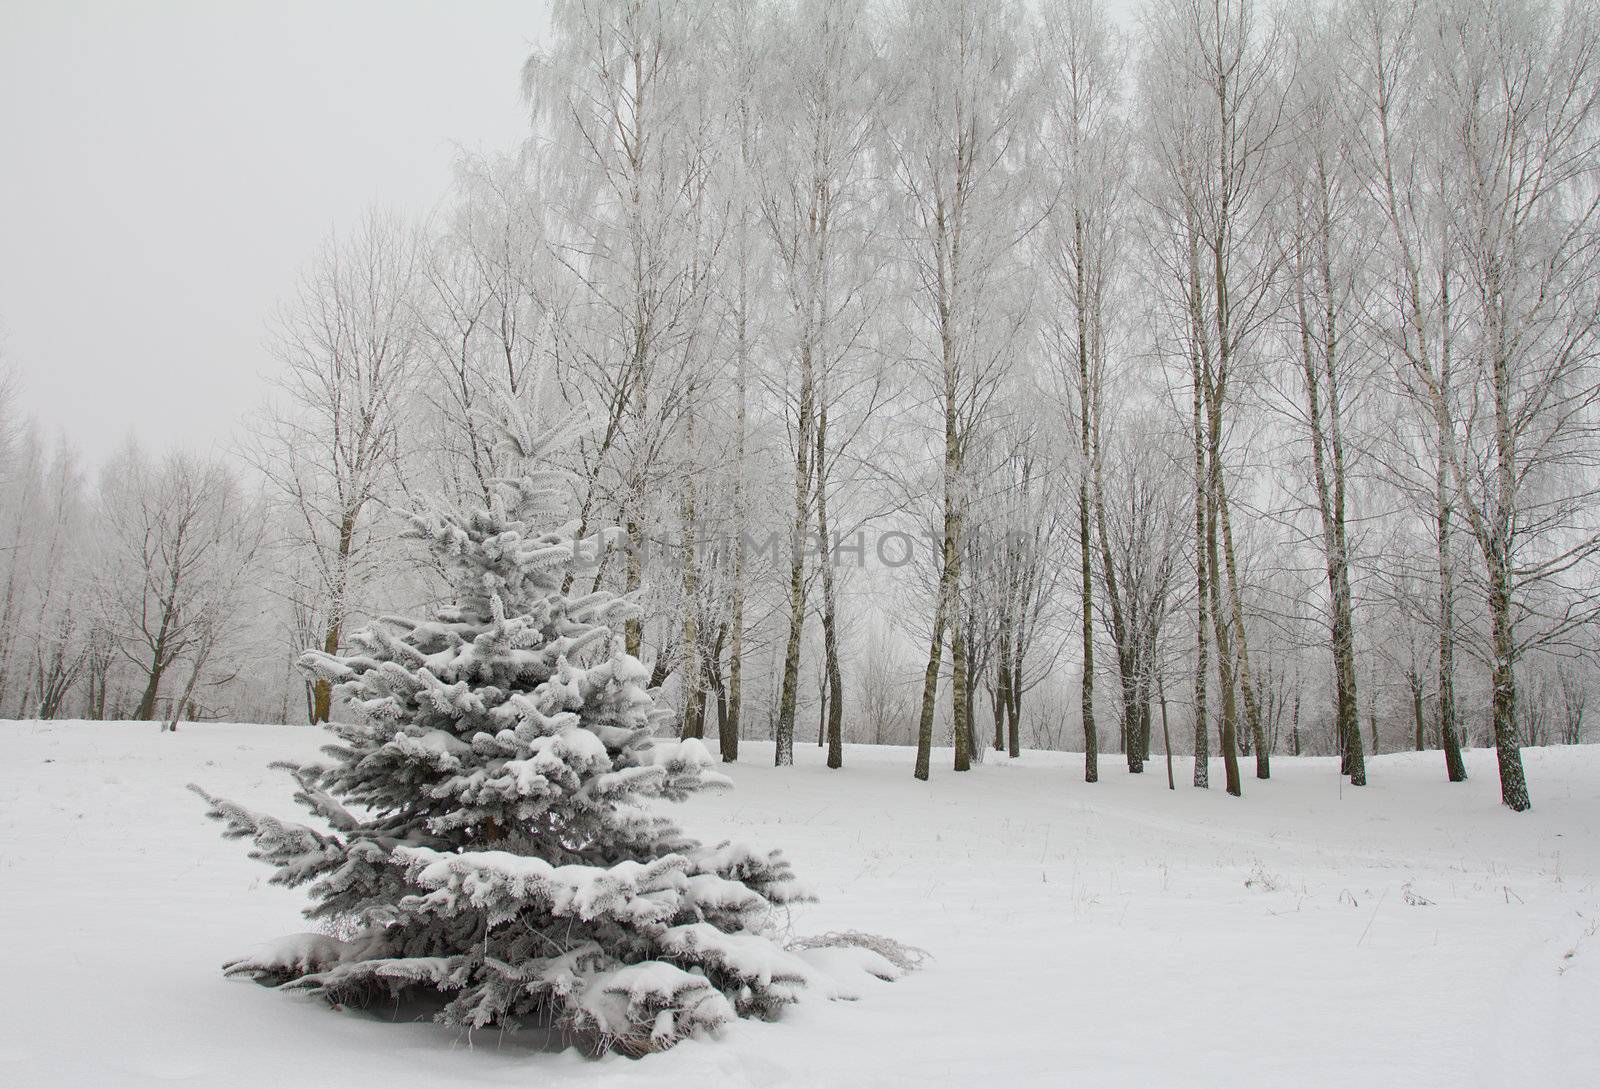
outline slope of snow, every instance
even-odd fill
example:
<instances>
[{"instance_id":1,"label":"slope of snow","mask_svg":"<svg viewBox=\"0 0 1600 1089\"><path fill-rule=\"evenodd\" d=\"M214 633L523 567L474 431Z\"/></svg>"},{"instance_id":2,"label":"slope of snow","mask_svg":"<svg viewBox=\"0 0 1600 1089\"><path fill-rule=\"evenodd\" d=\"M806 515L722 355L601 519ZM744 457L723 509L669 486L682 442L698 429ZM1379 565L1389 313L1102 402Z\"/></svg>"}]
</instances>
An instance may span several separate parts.
<instances>
[{"instance_id":1,"label":"slope of snow","mask_svg":"<svg viewBox=\"0 0 1600 1089\"><path fill-rule=\"evenodd\" d=\"M1245 799L1166 786L1162 771L1131 778L1103 757L1104 782L1088 787L1070 754L1033 754L916 784L907 750L849 747L843 772L829 772L808 745L795 769L772 769L770 746L746 744L733 789L676 808L692 832L782 847L822 901L793 912L795 935L854 928L890 935L933 954L924 969L892 984L867 979L858 1002L807 1000L775 1024L745 1023L641 1061L542 1051L537 1034L461 1033L350 1012L220 977L221 962L304 928L297 893L266 885L267 872L204 820L186 781L283 816L296 815L287 778L265 767L270 760L310 755L323 738L307 728L197 725L167 736L144 724L29 723L0 725L0 922L6 979L0 987L0 1083L24 1087L263 1086L790 1086L794 1087L1161 1086L1588 1086L1600 1064L1600 747L1528 751L1534 810L1518 816L1498 805L1492 753L1469 753L1470 783L1446 784L1439 753L1377 757L1369 789L1342 789L1330 760L1278 758L1272 782L1247 781Z\"/></svg>"}]
</instances>

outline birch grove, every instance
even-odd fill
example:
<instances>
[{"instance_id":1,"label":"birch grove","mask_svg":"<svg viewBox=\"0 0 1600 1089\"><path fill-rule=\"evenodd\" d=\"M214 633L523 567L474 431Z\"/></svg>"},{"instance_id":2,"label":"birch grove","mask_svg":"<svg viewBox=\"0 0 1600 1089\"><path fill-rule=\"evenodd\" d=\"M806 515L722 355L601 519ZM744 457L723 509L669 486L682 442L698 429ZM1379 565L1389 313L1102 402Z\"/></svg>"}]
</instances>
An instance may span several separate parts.
<instances>
[{"instance_id":1,"label":"birch grove","mask_svg":"<svg viewBox=\"0 0 1600 1089\"><path fill-rule=\"evenodd\" d=\"M1385 751L1436 749L1443 779L1465 779L1464 748L1494 747L1505 806L1524 811L1538 795L1520 749L1591 739L1600 563L1600 13L1583 0L1152 0L1130 12L1091 0L561 0L522 72L528 130L519 145L460 157L453 186L427 218L377 211L333 233L266 323L277 370L228 451L185 450L181 420L151 428L102 468L26 419L11 372L0 377L0 715L323 722L336 712L326 680L306 685L290 666L303 648L346 654L350 630L396 599L431 608L452 591L405 527L418 502L486 503L517 457L496 438L508 413L585 421L570 462L577 540L594 553L565 589L616 591L645 604L624 635L688 737L710 737L727 762L757 739L786 767L814 732L828 769L848 769L852 744L900 743L916 780L1045 747L1081 752L1087 782L1161 763L1169 777L1248 797L1279 756L1330 756L1351 787L1381 779Z\"/></svg>"}]
</instances>

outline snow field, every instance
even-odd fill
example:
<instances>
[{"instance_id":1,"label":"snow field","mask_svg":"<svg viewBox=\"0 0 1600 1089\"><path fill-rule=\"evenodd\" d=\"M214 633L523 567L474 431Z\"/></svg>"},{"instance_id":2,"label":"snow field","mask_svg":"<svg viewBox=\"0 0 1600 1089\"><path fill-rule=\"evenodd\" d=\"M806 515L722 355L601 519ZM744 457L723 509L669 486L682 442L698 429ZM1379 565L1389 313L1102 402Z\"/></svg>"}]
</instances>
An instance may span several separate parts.
<instances>
[{"instance_id":1,"label":"snow field","mask_svg":"<svg viewBox=\"0 0 1600 1089\"><path fill-rule=\"evenodd\" d=\"M538 1034L461 1033L346 1011L220 977L221 962L305 927L298 893L265 884L270 871L218 836L186 782L289 818L291 782L267 762L312 755L324 735L306 728L188 724L174 737L145 724L6 723L0 783L0 922L9 976L0 991L0 1085L38 1087L430 1085L915 1087L1142 1086L1580 1087L1595 1084L1600 1063L1600 746L1527 751L1535 809L1519 816L1498 805L1492 751L1469 752L1470 783L1446 784L1439 753L1387 755L1374 760L1370 788L1341 790L1332 760L1275 758L1273 781L1246 780L1243 800L1185 786L1168 793L1159 759L1139 778L1103 756L1101 784L1085 785L1073 754L1030 753L955 775L939 753L931 783L914 782L908 750L847 746L845 770L830 773L815 747L798 746L799 767L771 769L771 746L747 742L729 772L736 788L674 807L690 833L783 848L822 901L793 911L795 936L851 927L885 934L929 951L926 968L894 984L865 983L858 1002L808 998L774 1024L744 1022L641 1061L542 1051Z\"/></svg>"}]
</instances>

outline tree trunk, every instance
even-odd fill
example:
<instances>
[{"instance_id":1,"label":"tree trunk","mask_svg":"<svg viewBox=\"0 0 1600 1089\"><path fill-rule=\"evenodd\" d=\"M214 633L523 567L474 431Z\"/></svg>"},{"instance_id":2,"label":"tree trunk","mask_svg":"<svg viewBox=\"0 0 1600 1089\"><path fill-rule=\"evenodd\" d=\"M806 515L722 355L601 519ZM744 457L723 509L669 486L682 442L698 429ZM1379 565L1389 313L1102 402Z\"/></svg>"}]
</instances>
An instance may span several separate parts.
<instances>
[{"instance_id":1,"label":"tree trunk","mask_svg":"<svg viewBox=\"0 0 1600 1089\"><path fill-rule=\"evenodd\" d=\"M1082 671L1080 683L1080 710L1082 719L1084 742L1084 777L1086 782L1093 783L1098 781L1098 743L1094 712L1094 665L1091 555L1089 540L1089 503L1086 484L1079 482L1080 578L1080 605L1082 613Z\"/></svg>"},{"instance_id":2,"label":"tree trunk","mask_svg":"<svg viewBox=\"0 0 1600 1089\"><path fill-rule=\"evenodd\" d=\"M182 564L174 560L167 583L165 597L160 600L161 618L147 675L146 685L135 713L135 719L142 721L153 719L162 679L167 667L182 648L173 644L175 629L180 621L177 615L180 585L182 581ZM180 528L174 552L178 556L182 555L183 532Z\"/></svg>"},{"instance_id":3,"label":"tree trunk","mask_svg":"<svg viewBox=\"0 0 1600 1089\"><path fill-rule=\"evenodd\" d=\"M346 609L345 597L349 586L349 567L359 510L347 510L341 519L336 555L337 575L332 598L328 604L329 620L325 632L322 649L325 654L333 655L339 652ZM331 683L320 677L313 682L312 703L312 725L329 722L331 714Z\"/></svg>"},{"instance_id":4,"label":"tree trunk","mask_svg":"<svg viewBox=\"0 0 1600 1089\"><path fill-rule=\"evenodd\" d=\"M209 657L211 640L206 638L205 645L198 652L189 676L179 700L174 704L168 721L163 725L162 732L177 732L180 721L190 713L190 703L199 678Z\"/></svg>"},{"instance_id":5,"label":"tree trunk","mask_svg":"<svg viewBox=\"0 0 1600 1089\"><path fill-rule=\"evenodd\" d=\"M1340 352L1337 329L1336 292L1330 251L1332 223L1326 192L1328 184L1325 168L1319 159L1317 166L1318 191L1314 226L1301 219L1301 238L1296 241L1295 307L1299 327L1302 375L1306 390L1314 474L1331 606L1330 640L1334 664L1336 724L1341 739L1342 773L1350 776L1352 785L1365 785L1365 764L1359 732L1357 681L1353 654L1353 620L1348 572L1349 560L1345 513L1345 475L1341 403L1338 379ZM1324 299L1321 336L1316 336L1309 308L1305 282L1313 275L1312 264ZM1325 381L1328 390L1325 405L1321 391ZM1307 251L1308 245L1316 248L1314 261Z\"/></svg>"},{"instance_id":6,"label":"tree trunk","mask_svg":"<svg viewBox=\"0 0 1600 1089\"><path fill-rule=\"evenodd\" d=\"M835 558L828 519L827 496L827 471L828 407L825 398L817 413L817 430L815 450L818 532L822 550L821 569L823 600L822 617L825 663L825 702L827 709L825 731L828 750L826 762L830 769L842 768L842 675L838 647L834 569Z\"/></svg>"},{"instance_id":7,"label":"tree trunk","mask_svg":"<svg viewBox=\"0 0 1600 1089\"><path fill-rule=\"evenodd\" d=\"M1249 661L1248 640L1242 609L1242 600L1238 584L1227 493L1224 479L1219 470L1216 481L1224 564L1231 607L1232 629L1236 643L1239 687L1245 707L1245 717L1255 761L1257 779L1270 779L1270 753L1265 737L1258 697Z\"/></svg>"},{"instance_id":8,"label":"tree trunk","mask_svg":"<svg viewBox=\"0 0 1600 1089\"><path fill-rule=\"evenodd\" d=\"M1007 723L1007 754L1014 759L1020 757L1020 720L1024 691L1024 667L1026 655L1027 619L1024 610L1032 599L1034 574L1031 568L1024 571L1023 582L1016 595L1017 611L1006 649L1007 675L1008 683L1005 704Z\"/></svg>"},{"instance_id":9,"label":"tree trunk","mask_svg":"<svg viewBox=\"0 0 1600 1089\"><path fill-rule=\"evenodd\" d=\"M952 628L952 671L957 690L953 699L956 733L961 734L965 679L964 643L959 642L961 611L957 596L961 571L962 507L958 491L961 462L959 423L960 395L954 337L953 286L943 281L944 257L940 256L939 316L943 380L944 446L942 481L943 522L939 587L936 594L935 617L918 727L918 749L914 776L919 779L928 779L934 707L946 624ZM958 740L956 756L958 766L964 753ZM944 242L944 227L941 220L941 249Z\"/></svg>"},{"instance_id":10,"label":"tree trunk","mask_svg":"<svg viewBox=\"0 0 1600 1089\"><path fill-rule=\"evenodd\" d=\"M953 770L960 773L971 769L971 710L968 674L967 650L962 612L958 603L952 611L951 629L953 738L954 748Z\"/></svg>"},{"instance_id":11,"label":"tree trunk","mask_svg":"<svg viewBox=\"0 0 1600 1089\"><path fill-rule=\"evenodd\" d=\"M1156 681L1164 743L1165 761L1169 790L1175 790L1175 782L1168 717L1167 704L1164 692L1164 682L1163 675L1158 672Z\"/></svg>"},{"instance_id":12,"label":"tree trunk","mask_svg":"<svg viewBox=\"0 0 1600 1089\"><path fill-rule=\"evenodd\" d=\"M684 597L684 614L682 630L684 653L681 667L685 697L685 708L681 734L683 738L703 739L706 684L700 649L695 493L692 476L685 481L682 505L683 558L682 585ZM687 422L687 443L691 465L694 457L694 430L692 415Z\"/></svg>"},{"instance_id":13,"label":"tree trunk","mask_svg":"<svg viewBox=\"0 0 1600 1089\"><path fill-rule=\"evenodd\" d=\"M775 762L778 767L793 764L793 743L801 644L806 605L804 544L806 528L809 523L810 493L812 480L811 443L814 437L814 393L811 352L807 345L801 349L802 376L796 439L797 447L794 480L793 516L790 536L789 617L776 736Z\"/></svg>"},{"instance_id":14,"label":"tree trunk","mask_svg":"<svg viewBox=\"0 0 1600 1089\"><path fill-rule=\"evenodd\" d=\"M1003 751L1005 743L1004 730L1004 712L1005 688L1003 678L998 678L989 691L991 708L993 734L992 749L997 753Z\"/></svg>"},{"instance_id":15,"label":"tree trunk","mask_svg":"<svg viewBox=\"0 0 1600 1089\"><path fill-rule=\"evenodd\" d=\"M1005 720L1007 716L1011 683L1010 673L1011 615L1012 603L1009 599L1001 617L1000 631L997 640L996 673L993 697L994 723L994 735L993 748L997 753L1006 749L1006 729Z\"/></svg>"},{"instance_id":16,"label":"tree trunk","mask_svg":"<svg viewBox=\"0 0 1600 1089\"><path fill-rule=\"evenodd\" d=\"M828 688L826 667L819 686L820 694L818 705L818 715L816 745L820 749L825 745L828 710Z\"/></svg>"},{"instance_id":17,"label":"tree trunk","mask_svg":"<svg viewBox=\"0 0 1600 1089\"><path fill-rule=\"evenodd\" d=\"M944 639L946 605L942 578L936 594L934 621L918 719L917 750L914 778L925 781L929 779L934 712Z\"/></svg>"},{"instance_id":18,"label":"tree trunk","mask_svg":"<svg viewBox=\"0 0 1600 1089\"><path fill-rule=\"evenodd\" d=\"M1007 702L1008 734L1008 755L1012 758L1018 758L1020 754L1020 719L1023 695L1020 673L1014 670L1012 677L1012 690Z\"/></svg>"},{"instance_id":19,"label":"tree trunk","mask_svg":"<svg viewBox=\"0 0 1600 1089\"><path fill-rule=\"evenodd\" d=\"M743 578L742 543L737 549L738 555L735 561L735 585L732 609L727 689L725 694L726 712L719 724L719 743L721 759L725 762L735 762L738 758L741 723L742 699L742 665L744 597L742 584Z\"/></svg>"},{"instance_id":20,"label":"tree trunk","mask_svg":"<svg viewBox=\"0 0 1600 1089\"><path fill-rule=\"evenodd\" d=\"M167 663L165 644L167 639L165 618L153 652L151 664L147 672L146 683L133 717L141 722L154 719L161 684Z\"/></svg>"},{"instance_id":21,"label":"tree trunk","mask_svg":"<svg viewBox=\"0 0 1600 1089\"><path fill-rule=\"evenodd\" d=\"M639 500L630 498L629 503L630 510L625 527L626 538L624 572L624 593L635 594L642 587L642 555L644 547L642 524L634 509ZM624 622L624 648L626 653L636 658L642 654L643 622L640 617L631 617Z\"/></svg>"},{"instance_id":22,"label":"tree trunk","mask_svg":"<svg viewBox=\"0 0 1600 1089\"><path fill-rule=\"evenodd\" d=\"M1208 525L1206 495L1205 451L1202 424L1202 388L1201 365L1197 348L1191 358L1193 384L1192 427L1194 466L1194 497L1196 600L1196 661L1193 679L1192 713L1193 719L1193 786L1204 789L1209 789L1209 731L1207 701L1209 600L1210 594L1205 545Z\"/></svg>"},{"instance_id":23,"label":"tree trunk","mask_svg":"<svg viewBox=\"0 0 1600 1089\"><path fill-rule=\"evenodd\" d=\"M1217 424L1213 423L1213 443L1209 458L1211 486L1208 490L1208 504L1206 556L1213 636L1216 643L1218 676L1222 707L1219 742L1224 763L1226 792L1239 797L1242 791L1237 755L1237 709L1232 647L1228 619L1223 615L1220 597L1220 583L1217 524L1218 520L1216 477L1220 472L1216 446Z\"/></svg>"},{"instance_id":24,"label":"tree trunk","mask_svg":"<svg viewBox=\"0 0 1600 1089\"><path fill-rule=\"evenodd\" d=\"M1436 476L1436 535L1439 582L1438 723L1441 744L1445 757L1448 782L1463 782L1468 778L1461 747L1454 687L1455 658L1454 651L1454 561L1451 539L1451 513L1446 472L1441 453Z\"/></svg>"},{"instance_id":25,"label":"tree trunk","mask_svg":"<svg viewBox=\"0 0 1600 1089\"><path fill-rule=\"evenodd\" d=\"M1105 600L1110 614L1113 643L1116 651L1121 704L1120 731L1128 772L1135 774L1142 773L1145 753L1139 737L1138 682L1141 649L1134 628L1137 618L1124 609L1115 566L1112 555L1102 494L1097 450L1094 476L1094 508L1096 532L1101 557Z\"/></svg>"},{"instance_id":26,"label":"tree trunk","mask_svg":"<svg viewBox=\"0 0 1600 1089\"><path fill-rule=\"evenodd\" d=\"M1079 546L1080 606L1082 614L1082 671L1080 683L1080 704L1085 750L1085 782L1098 782L1098 741L1094 712L1093 597L1089 483L1093 464L1094 375L1090 359L1090 321L1083 216L1075 210L1073 219L1074 241L1074 309L1078 371L1079 445L1078 514Z\"/></svg>"},{"instance_id":27,"label":"tree trunk","mask_svg":"<svg viewBox=\"0 0 1600 1089\"><path fill-rule=\"evenodd\" d=\"M1423 697L1423 683L1421 677L1413 667L1406 675L1411 696L1414 732L1414 750L1421 753L1425 749Z\"/></svg>"},{"instance_id":28,"label":"tree trunk","mask_svg":"<svg viewBox=\"0 0 1600 1089\"><path fill-rule=\"evenodd\" d=\"M1508 561L1496 555L1490 562L1490 606L1493 646L1491 714L1503 803L1515 812L1527 811L1531 806L1521 755L1517 721L1515 667L1516 652L1511 607L1511 578Z\"/></svg>"}]
</instances>

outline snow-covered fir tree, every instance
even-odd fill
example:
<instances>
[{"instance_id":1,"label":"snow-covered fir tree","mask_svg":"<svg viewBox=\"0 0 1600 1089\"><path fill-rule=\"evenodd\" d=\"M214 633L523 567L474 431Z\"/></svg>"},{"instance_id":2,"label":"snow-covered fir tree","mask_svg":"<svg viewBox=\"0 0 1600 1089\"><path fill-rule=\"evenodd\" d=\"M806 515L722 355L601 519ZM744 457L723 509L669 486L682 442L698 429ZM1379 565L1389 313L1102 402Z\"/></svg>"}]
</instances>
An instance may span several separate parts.
<instances>
[{"instance_id":1,"label":"snow-covered fir tree","mask_svg":"<svg viewBox=\"0 0 1600 1089\"><path fill-rule=\"evenodd\" d=\"M350 654L305 654L303 668L333 683L352 720L330 725L342 742L328 747L324 764L284 764L317 826L284 822L196 789L230 836L252 840L251 856L276 867L275 884L310 887L307 915L322 927L225 966L228 972L354 1004L423 990L450 996L438 1019L466 1028L548 1020L590 1047L652 1051L740 1016L771 1017L815 975L804 950L786 950L774 937L780 907L806 897L782 855L731 843L706 846L686 836L652 804L727 784L701 742L654 737L669 715L646 688L648 669L621 649L618 627L636 610L633 600L604 591L564 596L564 577L596 543L575 541L563 519L568 479L543 465L575 429L570 422L540 433L524 419L506 429L524 473L497 481L488 509L419 513L413 527L452 578L455 602L423 620L383 617L353 637ZM891 962L859 948L857 965L886 978L897 974Z\"/></svg>"}]
</instances>

